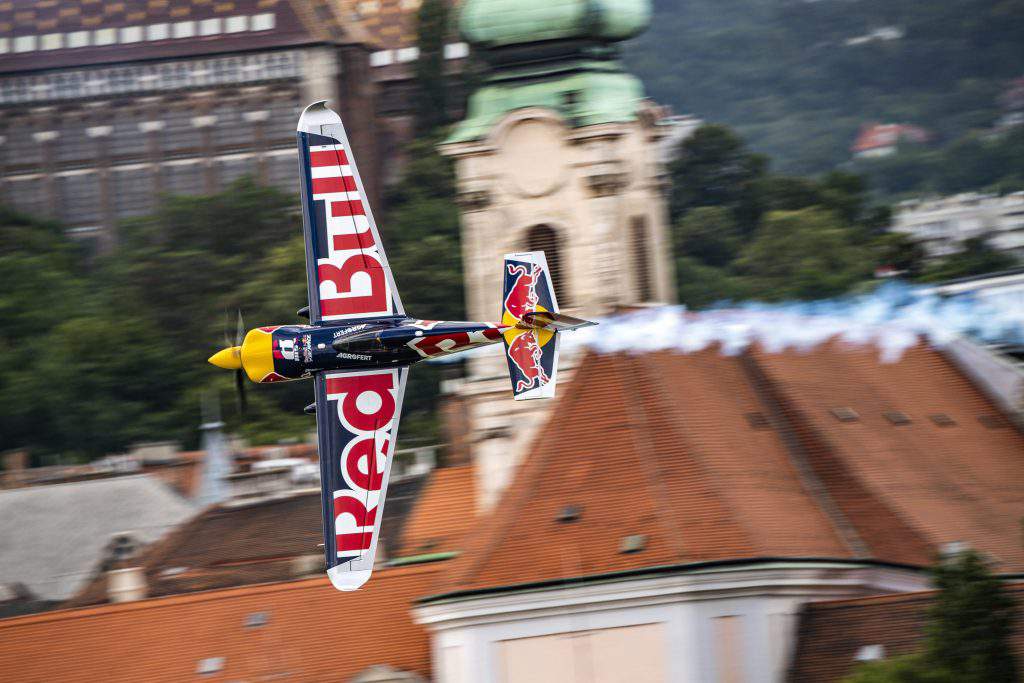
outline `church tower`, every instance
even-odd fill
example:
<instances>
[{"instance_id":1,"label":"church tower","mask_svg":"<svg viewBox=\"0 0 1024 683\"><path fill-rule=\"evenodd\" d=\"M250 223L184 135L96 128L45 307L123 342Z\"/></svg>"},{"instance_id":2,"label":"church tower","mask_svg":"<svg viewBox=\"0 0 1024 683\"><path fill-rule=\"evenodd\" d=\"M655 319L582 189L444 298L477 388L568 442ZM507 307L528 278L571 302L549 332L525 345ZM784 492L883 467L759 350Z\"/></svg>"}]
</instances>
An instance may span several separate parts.
<instances>
[{"instance_id":1,"label":"church tower","mask_svg":"<svg viewBox=\"0 0 1024 683\"><path fill-rule=\"evenodd\" d=\"M672 127L660 123L660 109L644 99L641 83L619 65L617 42L633 37L646 28L650 14L649 0L466 0L462 6L459 29L488 69L482 84L470 97L467 114L441 146L442 153L455 159L461 212L463 261L468 317L489 320L498 313L504 252L544 250L562 312L592 318L626 307L674 301L674 292L660 143ZM452 393L468 414L469 448L476 463L483 506L491 505L550 406L548 401L512 401L503 357L473 359L468 378ZM559 383L570 381L575 359L562 353Z\"/></svg>"}]
</instances>

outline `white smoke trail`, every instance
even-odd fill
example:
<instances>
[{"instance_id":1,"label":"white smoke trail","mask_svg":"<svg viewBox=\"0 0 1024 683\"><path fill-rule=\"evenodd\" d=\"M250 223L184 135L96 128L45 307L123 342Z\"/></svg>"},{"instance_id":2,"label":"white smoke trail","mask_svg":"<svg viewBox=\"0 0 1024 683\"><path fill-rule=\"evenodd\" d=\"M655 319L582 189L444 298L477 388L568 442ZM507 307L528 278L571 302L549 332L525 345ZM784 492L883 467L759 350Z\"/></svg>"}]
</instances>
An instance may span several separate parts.
<instances>
[{"instance_id":1,"label":"white smoke trail","mask_svg":"<svg viewBox=\"0 0 1024 683\"><path fill-rule=\"evenodd\" d=\"M883 362L896 362L904 351L923 340L938 348L963 335L982 341L1024 344L1024 289L983 295L969 294L942 296L929 289L892 281L869 293L820 301L774 303L749 302L692 313L680 305L645 309L597 320L600 325L561 335L565 351L586 347L601 353L671 350L689 354L718 344L724 354L737 354L755 342L770 352L810 349L833 338L856 345L875 345ZM470 353L499 353L499 349L491 346ZM465 353L443 359L450 362L465 357Z\"/></svg>"},{"instance_id":2,"label":"white smoke trail","mask_svg":"<svg viewBox=\"0 0 1024 683\"><path fill-rule=\"evenodd\" d=\"M662 307L638 311L605 319L598 327L583 329L562 342L568 346L582 345L602 353L638 351L674 350L688 354L719 343L724 354L736 354L756 342L770 352L780 352L787 349L808 350L833 338L852 344L877 346L883 362L893 362L921 339L938 348L963 335L987 342L1024 343L1024 291L979 296L971 294L943 297L928 289L892 282L866 294L819 301L770 304L755 302L694 313L687 312L684 307Z\"/></svg>"}]
</instances>

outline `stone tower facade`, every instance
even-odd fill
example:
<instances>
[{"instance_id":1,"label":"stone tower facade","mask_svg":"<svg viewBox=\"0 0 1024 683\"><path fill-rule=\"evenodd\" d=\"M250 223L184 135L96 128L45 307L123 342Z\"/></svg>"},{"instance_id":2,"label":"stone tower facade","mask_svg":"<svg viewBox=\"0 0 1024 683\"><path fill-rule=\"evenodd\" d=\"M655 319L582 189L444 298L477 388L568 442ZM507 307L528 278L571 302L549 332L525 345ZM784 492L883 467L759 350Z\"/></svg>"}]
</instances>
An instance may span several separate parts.
<instances>
[{"instance_id":1,"label":"stone tower facade","mask_svg":"<svg viewBox=\"0 0 1024 683\"><path fill-rule=\"evenodd\" d=\"M618 65L616 42L640 33L647 24L649 9L646 0L634 0L604 7L582 0L468 0L463 6L459 28L490 68L485 82L470 98L467 117L441 146L441 152L455 159L462 221L463 264L469 318L488 320L499 314L502 254L513 251L544 250L562 312L596 318L623 308L673 301L674 285L666 223L665 182L659 143L670 130L660 122L660 109L644 99L641 84ZM448 388L469 415L469 448L478 468L479 499L485 507L493 503L550 407L550 401L512 401L504 359L500 353L472 360L468 377ZM575 359L563 352L560 362L560 384L570 380Z\"/></svg>"}]
</instances>

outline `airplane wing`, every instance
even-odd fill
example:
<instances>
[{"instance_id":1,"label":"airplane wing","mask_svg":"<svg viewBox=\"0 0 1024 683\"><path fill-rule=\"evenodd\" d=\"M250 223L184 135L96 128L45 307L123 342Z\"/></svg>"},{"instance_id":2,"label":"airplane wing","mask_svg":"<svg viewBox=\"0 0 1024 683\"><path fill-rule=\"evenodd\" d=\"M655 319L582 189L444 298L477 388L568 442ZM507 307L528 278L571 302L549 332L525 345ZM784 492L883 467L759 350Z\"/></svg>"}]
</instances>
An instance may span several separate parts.
<instances>
[{"instance_id":1,"label":"airplane wing","mask_svg":"<svg viewBox=\"0 0 1024 683\"><path fill-rule=\"evenodd\" d=\"M318 373L315 378L317 424L321 473L325 555L328 575L336 588L345 591L356 590L368 580L373 569L389 476L391 469L408 367L376 370L330 371Z\"/></svg>"},{"instance_id":2,"label":"airplane wing","mask_svg":"<svg viewBox=\"0 0 1024 683\"><path fill-rule=\"evenodd\" d=\"M351 147L339 116L320 101L306 108L300 118L297 131L306 254L310 322L353 320L403 315L404 311L366 195L351 152Z\"/></svg>"}]
</instances>

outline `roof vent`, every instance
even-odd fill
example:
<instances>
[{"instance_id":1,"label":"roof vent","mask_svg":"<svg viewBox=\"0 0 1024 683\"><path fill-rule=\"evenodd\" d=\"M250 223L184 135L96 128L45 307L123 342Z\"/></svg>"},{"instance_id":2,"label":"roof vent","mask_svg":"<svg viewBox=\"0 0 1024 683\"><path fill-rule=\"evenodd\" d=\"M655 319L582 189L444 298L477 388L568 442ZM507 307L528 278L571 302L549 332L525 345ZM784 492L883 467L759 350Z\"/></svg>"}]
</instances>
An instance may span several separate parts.
<instances>
[{"instance_id":1,"label":"roof vent","mask_svg":"<svg viewBox=\"0 0 1024 683\"><path fill-rule=\"evenodd\" d=\"M831 412L835 418L842 422L854 422L859 420L859 415L852 407L837 407L831 409Z\"/></svg>"},{"instance_id":2,"label":"roof vent","mask_svg":"<svg viewBox=\"0 0 1024 683\"><path fill-rule=\"evenodd\" d=\"M115 569L107 572L107 588L109 601L114 603L128 602L147 598L147 583L145 573L141 567L130 567L121 569Z\"/></svg>"},{"instance_id":3,"label":"roof vent","mask_svg":"<svg viewBox=\"0 0 1024 683\"><path fill-rule=\"evenodd\" d=\"M766 416L761 412L750 412L745 414L745 417L750 427L756 430L762 430L770 428L770 424Z\"/></svg>"},{"instance_id":4,"label":"roof vent","mask_svg":"<svg viewBox=\"0 0 1024 683\"><path fill-rule=\"evenodd\" d=\"M247 615L245 619L245 627L250 628L258 628L266 625L269 620L269 616L267 612L254 612Z\"/></svg>"},{"instance_id":5,"label":"roof vent","mask_svg":"<svg viewBox=\"0 0 1024 683\"><path fill-rule=\"evenodd\" d=\"M941 545L939 551L940 557L944 559L949 559L959 557L970 550L970 545L962 541L951 541Z\"/></svg>"},{"instance_id":6,"label":"roof vent","mask_svg":"<svg viewBox=\"0 0 1024 683\"><path fill-rule=\"evenodd\" d=\"M160 578L167 578L176 576L185 573L189 568L182 566L173 566L162 570L159 574Z\"/></svg>"},{"instance_id":7,"label":"roof vent","mask_svg":"<svg viewBox=\"0 0 1024 683\"><path fill-rule=\"evenodd\" d=\"M577 505L569 504L564 506L563 506L556 517L557 521L564 523L576 522L580 517L581 513L581 507Z\"/></svg>"},{"instance_id":8,"label":"roof vent","mask_svg":"<svg viewBox=\"0 0 1024 683\"><path fill-rule=\"evenodd\" d=\"M956 425L956 421L948 415L943 413L929 415L929 419L936 425L942 427L948 427Z\"/></svg>"},{"instance_id":9,"label":"roof vent","mask_svg":"<svg viewBox=\"0 0 1024 683\"><path fill-rule=\"evenodd\" d=\"M223 670L225 666L226 658L222 657L209 657L199 660L197 667L197 673L203 675L213 675Z\"/></svg>"},{"instance_id":10,"label":"roof vent","mask_svg":"<svg viewBox=\"0 0 1024 683\"><path fill-rule=\"evenodd\" d=\"M1001 429L1007 426L1006 421L999 416L995 415L987 414L978 416L978 422L988 429Z\"/></svg>"},{"instance_id":11,"label":"roof vent","mask_svg":"<svg viewBox=\"0 0 1024 683\"><path fill-rule=\"evenodd\" d=\"M647 536L643 534L635 534L622 537L619 548L619 552L625 554L638 552L646 549L647 540Z\"/></svg>"},{"instance_id":12,"label":"roof vent","mask_svg":"<svg viewBox=\"0 0 1024 683\"><path fill-rule=\"evenodd\" d=\"M902 425L910 424L911 420L909 416L900 411L888 411L884 413L884 417L892 424L897 426Z\"/></svg>"}]
</instances>

